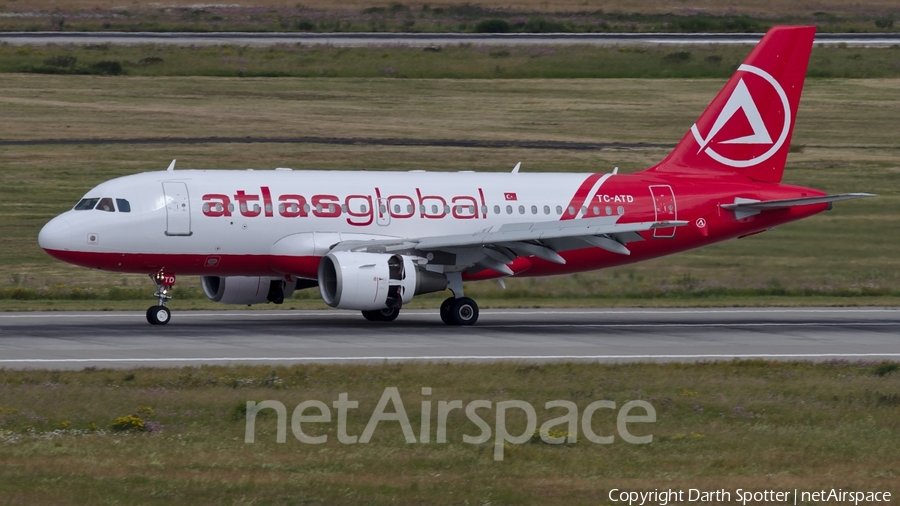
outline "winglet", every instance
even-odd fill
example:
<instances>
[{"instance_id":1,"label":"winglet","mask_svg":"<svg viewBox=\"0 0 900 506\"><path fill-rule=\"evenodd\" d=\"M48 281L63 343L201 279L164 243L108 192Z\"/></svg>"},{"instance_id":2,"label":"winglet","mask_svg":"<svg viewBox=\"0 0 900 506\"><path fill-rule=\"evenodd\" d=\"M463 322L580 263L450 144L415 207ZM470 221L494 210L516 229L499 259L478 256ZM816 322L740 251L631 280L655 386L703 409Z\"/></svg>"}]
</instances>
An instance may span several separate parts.
<instances>
[{"instance_id":1,"label":"winglet","mask_svg":"<svg viewBox=\"0 0 900 506\"><path fill-rule=\"evenodd\" d=\"M175 167L176 160L174 158L166 170L169 172L173 172Z\"/></svg>"},{"instance_id":2,"label":"winglet","mask_svg":"<svg viewBox=\"0 0 900 506\"><path fill-rule=\"evenodd\" d=\"M513 174L517 174L519 171L521 164L521 162L518 162L512 171Z\"/></svg>"}]
</instances>

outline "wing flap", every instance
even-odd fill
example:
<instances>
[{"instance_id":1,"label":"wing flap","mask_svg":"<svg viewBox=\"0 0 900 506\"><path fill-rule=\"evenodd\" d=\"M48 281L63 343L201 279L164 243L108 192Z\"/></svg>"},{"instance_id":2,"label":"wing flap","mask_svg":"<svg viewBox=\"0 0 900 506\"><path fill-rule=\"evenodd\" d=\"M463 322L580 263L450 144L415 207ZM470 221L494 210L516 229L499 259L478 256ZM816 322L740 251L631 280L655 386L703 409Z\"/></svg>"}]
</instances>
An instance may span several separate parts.
<instances>
[{"instance_id":1,"label":"wing flap","mask_svg":"<svg viewBox=\"0 0 900 506\"><path fill-rule=\"evenodd\" d=\"M490 244L532 241L570 237L592 236L646 231L658 228L667 228L687 225L686 221L641 222L619 224L613 221L619 217L607 217L553 222L541 222L529 224L522 224L512 229L502 226L499 230L470 234L428 237L420 239L415 249L432 250L453 247L477 246Z\"/></svg>"}]
</instances>

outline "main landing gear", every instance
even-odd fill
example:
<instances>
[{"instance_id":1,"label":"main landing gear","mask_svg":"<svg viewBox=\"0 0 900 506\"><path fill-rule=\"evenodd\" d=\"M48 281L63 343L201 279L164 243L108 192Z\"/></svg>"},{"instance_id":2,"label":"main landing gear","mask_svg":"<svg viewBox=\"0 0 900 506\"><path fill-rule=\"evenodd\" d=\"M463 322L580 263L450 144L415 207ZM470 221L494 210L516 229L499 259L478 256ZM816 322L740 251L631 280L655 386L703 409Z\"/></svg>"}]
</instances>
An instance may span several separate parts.
<instances>
[{"instance_id":1,"label":"main landing gear","mask_svg":"<svg viewBox=\"0 0 900 506\"><path fill-rule=\"evenodd\" d=\"M444 300L440 307L440 317L444 324L458 326L471 326L477 322L479 315L479 309L477 303L472 299L464 296L461 273L446 273L448 281L448 288L453 292L453 296ZM397 318L401 309L399 303L392 307L376 310L369 310L361 311L362 315L366 320L376 322L391 322Z\"/></svg>"},{"instance_id":2,"label":"main landing gear","mask_svg":"<svg viewBox=\"0 0 900 506\"><path fill-rule=\"evenodd\" d=\"M157 290L153 295L158 298L158 305L148 308L146 315L147 321L152 325L164 325L168 323L171 317L171 312L166 306L167 301L173 297L169 294L176 279L174 274L168 274L161 270L155 274L149 275L153 279L157 286Z\"/></svg>"},{"instance_id":3,"label":"main landing gear","mask_svg":"<svg viewBox=\"0 0 900 506\"><path fill-rule=\"evenodd\" d=\"M386 322L394 321L399 316L400 308L387 308L378 310L362 311L362 314L365 319L369 321Z\"/></svg>"},{"instance_id":4,"label":"main landing gear","mask_svg":"<svg viewBox=\"0 0 900 506\"><path fill-rule=\"evenodd\" d=\"M476 303L473 299L466 297L450 297L441 304L440 311L441 318L444 323L450 325L457 325L468 326L472 325L477 321L479 314L479 310Z\"/></svg>"},{"instance_id":5,"label":"main landing gear","mask_svg":"<svg viewBox=\"0 0 900 506\"><path fill-rule=\"evenodd\" d=\"M479 314L478 304L472 299L464 296L462 282L461 273L449 273L447 276L449 282L449 286L454 296L443 301L440 308L440 314L442 321L446 324L450 325L471 326L477 321Z\"/></svg>"}]
</instances>

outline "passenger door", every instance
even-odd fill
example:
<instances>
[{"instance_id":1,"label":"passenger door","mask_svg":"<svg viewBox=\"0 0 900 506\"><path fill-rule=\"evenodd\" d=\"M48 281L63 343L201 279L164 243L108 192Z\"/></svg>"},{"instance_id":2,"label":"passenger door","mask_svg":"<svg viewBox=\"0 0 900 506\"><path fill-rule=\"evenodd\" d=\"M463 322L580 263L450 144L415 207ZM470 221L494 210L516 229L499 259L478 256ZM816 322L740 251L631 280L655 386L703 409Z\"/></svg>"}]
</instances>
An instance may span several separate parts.
<instances>
[{"instance_id":1,"label":"passenger door","mask_svg":"<svg viewBox=\"0 0 900 506\"><path fill-rule=\"evenodd\" d=\"M188 236L192 235L191 226L191 218L189 194L186 184L182 182L162 182L166 202L167 226L165 234L168 236Z\"/></svg>"}]
</instances>

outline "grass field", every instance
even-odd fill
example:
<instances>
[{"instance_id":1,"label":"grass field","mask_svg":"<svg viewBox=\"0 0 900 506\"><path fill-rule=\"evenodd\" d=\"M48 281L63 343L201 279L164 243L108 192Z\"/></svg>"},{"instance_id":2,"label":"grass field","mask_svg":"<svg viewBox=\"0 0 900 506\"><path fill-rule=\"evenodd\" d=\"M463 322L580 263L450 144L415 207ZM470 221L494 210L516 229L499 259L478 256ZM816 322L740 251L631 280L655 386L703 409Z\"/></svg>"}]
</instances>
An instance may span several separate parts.
<instances>
[{"instance_id":1,"label":"grass field","mask_svg":"<svg viewBox=\"0 0 900 506\"><path fill-rule=\"evenodd\" d=\"M445 78L508 79L531 78L728 78L750 51L745 45L659 46L624 46L620 47L572 46L549 47L543 46L504 47L465 44L423 48L396 46L345 48L315 45L280 45L263 48L229 46L209 47L182 47L163 45L128 46L102 44L96 45L0 46L0 72L21 72L64 75L79 74L143 76L280 77ZM900 77L900 46L889 48L857 48L838 46L814 47L808 73L809 77L830 78L879 78Z\"/></svg>"},{"instance_id":2,"label":"grass field","mask_svg":"<svg viewBox=\"0 0 900 506\"><path fill-rule=\"evenodd\" d=\"M238 136L271 136L374 137L675 143L721 86L721 80L497 80L169 78L0 75L0 139ZM506 292L494 283L473 283L469 293L487 300L505 298L501 305L540 305L550 297L576 304L616 304L619 299L658 305L796 303L793 296L836 304L894 304L900 279L897 227L900 80L809 80L807 84L784 181L834 192L873 191L881 197L836 205L835 211L761 235L632 266L560 278L510 280ZM119 175L162 169L175 157L179 167L216 168L339 168L507 171L520 160L525 171L604 171L618 165L625 173L650 166L665 155L666 148L584 151L305 144L0 146L0 212L6 219L0 239L0 308L48 307L30 299L42 295L77 303L81 299L125 299L139 309L147 304L139 294L152 288L144 276L109 274L67 266L46 256L36 245L37 230L51 217L69 208L93 185ZM184 280L173 308L198 307L201 296L194 280ZM317 296L310 291L295 296L301 300ZM87 308L104 303L86 301Z\"/></svg>"},{"instance_id":3,"label":"grass field","mask_svg":"<svg viewBox=\"0 0 900 506\"><path fill-rule=\"evenodd\" d=\"M609 504L608 490L700 489L805 491L827 489L900 492L900 460L895 443L900 439L900 376L897 363L795 363L729 362L690 365L506 364L390 364L374 366L213 367L166 369L0 372L0 504L469 504ZM496 435L496 402L521 399L536 407L537 426L565 413L565 409L544 409L544 402L557 399L573 401L580 411L595 400L615 401L617 410L630 400L646 400L656 411L655 423L628 424L633 436L654 436L648 444L626 444L616 426L615 411L602 409L594 414L592 428L598 435L616 435L611 445L588 442L579 422L576 442L552 446L535 437L528 444L506 444L502 461L494 461L494 438L480 444L463 443L462 436L480 433L460 409L447 417L447 443L436 443L438 401L460 400L465 404L478 399L491 401L491 408L477 411ZM303 424L305 434L329 436L322 445L303 444L294 437L288 420L286 443L276 443L277 418L271 409L258 413L254 443L246 444L246 401L277 400L286 406L288 418L300 401L319 400L330 406L343 391L360 406L347 412L347 434L360 436L386 387L397 387L417 441L421 433L421 400L431 400L430 442L406 443L397 422L381 422L368 444L339 444L334 411L331 424ZM524 412L510 409L506 428L514 436L525 432ZM702 504L735 504L731 501L709 501ZM430 396L421 395L422 387L433 388Z\"/></svg>"},{"instance_id":4,"label":"grass field","mask_svg":"<svg viewBox=\"0 0 900 506\"><path fill-rule=\"evenodd\" d=\"M239 1L227 4L202 4L181 0L161 4L136 2L126 5L108 0L33 0L26 2L7 0L0 5L0 31L28 31L45 30L70 31L256 31L353 32L492 32L761 32L776 24L816 24L822 31L839 32L896 31L895 22L900 15L896 2L888 0L872 0L850 3L821 0L806 2L721 1L703 0L668 2L657 0L643 2L583 0L548 1L544 0L485 0L473 3L459 0L430 3L418 1L361 1L331 2L316 0L300 4L284 0Z\"/></svg>"},{"instance_id":5,"label":"grass field","mask_svg":"<svg viewBox=\"0 0 900 506\"><path fill-rule=\"evenodd\" d=\"M644 0L640 2L625 0L558 0L551 2L547 0L441 0L424 4L435 8L449 8L455 6L472 6L493 9L504 9L543 12L573 12L602 10L609 12L633 12L647 14L704 11L712 14L745 13L764 15L781 15L798 13L829 12L841 15L849 15L861 12L872 12L887 11L897 6L892 0L864 0L851 3L834 0L812 0L800 3L786 0L693 0L674 3L663 0ZM346 9L389 8L393 6L421 7L424 3L420 0L308 0L302 3L303 7L313 9ZM122 9L125 3L118 0L29 0L28 7L37 10ZM228 4L248 8L262 8L297 7L297 2L292 0L230 0ZM199 4L194 0L168 0L159 4L160 8L194 8ZM6 8L10 10L24 6L16 4L16 0L8 0Z\"/></svg>"}]
</instances>

